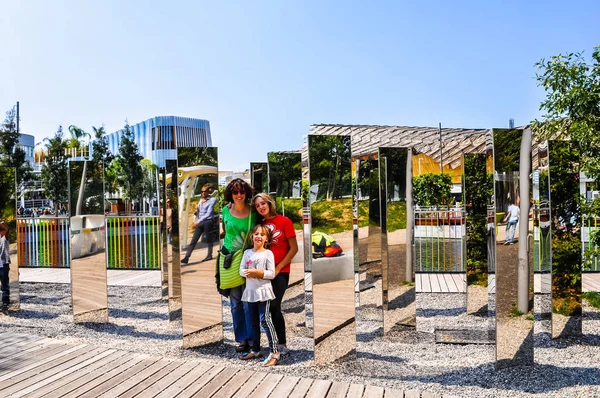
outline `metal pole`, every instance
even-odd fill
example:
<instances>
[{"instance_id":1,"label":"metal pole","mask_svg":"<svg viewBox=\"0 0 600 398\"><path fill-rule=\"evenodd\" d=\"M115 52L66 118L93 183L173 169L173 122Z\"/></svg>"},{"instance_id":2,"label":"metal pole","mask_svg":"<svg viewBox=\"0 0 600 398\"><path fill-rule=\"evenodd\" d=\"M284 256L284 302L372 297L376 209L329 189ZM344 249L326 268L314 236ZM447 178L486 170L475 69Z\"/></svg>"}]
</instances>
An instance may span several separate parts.
<instances>
[{"instance_id":1,"label":"metal pole","mask_svg":"<svg viewBox=\"0 0 600 398\"><path fill-rule=\"evenodd\" d=\"M413 282L413 274L414 270L413 265L413 249L414 219L413 197L412 180L412 146L407 149L406 176L406 258L405 281L409 282Z\"/></svg>"},{"instance_id":2,"label":"metal pole","mask_svg":"<svg viewBox=\"0 0 600 398\"><path fill-rule=\"evenodd\" d=\"M19 101L17 101L16 106L16 125L17 133L21 132L20 131L20 127L19 123L20 117L20 110Z\"/></svg>"},{"instance_id":3,"label":"metal pole","mask_svg":"<svg viewBox=\"0 0 600 398\"><path fill-rule=\"evenodd\" d=\"M528 218L530 201L529 200L529 179L531 159L531 153L532 137L530 128L525 128L523 132L520 155L519 185L520 203L519 236L518 245L518 310L524 313L529 313L529 280L530 276L529 259L529 222Z\"/></svg>"}]
</instances>

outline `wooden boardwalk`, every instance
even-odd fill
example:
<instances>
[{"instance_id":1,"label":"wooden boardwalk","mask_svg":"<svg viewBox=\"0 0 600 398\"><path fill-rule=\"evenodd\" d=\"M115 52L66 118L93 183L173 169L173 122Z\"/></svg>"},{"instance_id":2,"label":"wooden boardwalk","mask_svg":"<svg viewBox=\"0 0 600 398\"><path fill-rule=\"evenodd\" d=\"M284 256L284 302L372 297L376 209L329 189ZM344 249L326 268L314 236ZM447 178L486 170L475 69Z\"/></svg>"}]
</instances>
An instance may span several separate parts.
<instances>
[{"instance_id":1,"label":"wooden boardwalk","mask_svg":"<svg viewBox=\"0 0 600 398\"><path fill-rule=\"evenodd\" d=\"M5 397L217 397L223 398L242 397L362 397L366 398L409 397L441 397L441 395L398 390L379 387L311 379L269 372L235 368L231 366L211 365L198 360L179 360L156 357L124 351L73 343L31 335L2 333L0 339L3 343L0 353L0 396Z\"/></svg>"}]
</instances>

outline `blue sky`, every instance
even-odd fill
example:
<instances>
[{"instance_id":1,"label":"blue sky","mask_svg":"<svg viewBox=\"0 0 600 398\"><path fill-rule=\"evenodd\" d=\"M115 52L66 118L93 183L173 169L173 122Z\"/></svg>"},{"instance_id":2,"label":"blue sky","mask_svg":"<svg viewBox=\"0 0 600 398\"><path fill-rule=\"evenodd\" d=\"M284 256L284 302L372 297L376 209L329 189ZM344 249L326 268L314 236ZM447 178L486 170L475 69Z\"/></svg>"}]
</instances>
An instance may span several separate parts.
<instances>
[{"instance_id":1,"label":"blue sky","mask_svg":"<svg viewBox=\"0 0 600 398\"><path fill-rule=\"evenodd\" d=\"M122 127L126 118L131 124L159 115L175 115L208 119L211 123L213 144L219 148L221 170L242 170L249 167L249 162L265 160L269 151L299 149L311 124L324 123L431 126L488 128L506 126L511 116L519 126L541 116L538 107L545 93L535 85L535 61L558 53L584 51L589 61L594 46L600 44L600 2L594 1L359 1L88 1L0 0L0 111L8 110L17 100L21 103L22 131L35 135L38 141L54 133L58 125L78 125L87 131L104 124L109 133Z\"/></svg>"}]
</instances>

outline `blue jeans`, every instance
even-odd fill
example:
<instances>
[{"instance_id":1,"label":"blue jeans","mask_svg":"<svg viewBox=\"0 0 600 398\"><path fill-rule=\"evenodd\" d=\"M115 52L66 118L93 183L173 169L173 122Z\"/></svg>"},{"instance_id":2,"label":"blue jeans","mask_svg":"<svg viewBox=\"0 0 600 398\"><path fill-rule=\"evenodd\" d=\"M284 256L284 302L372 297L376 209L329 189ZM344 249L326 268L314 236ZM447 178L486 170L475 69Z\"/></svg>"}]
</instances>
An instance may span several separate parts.
<instances>
[{"instance_id":1,"label":"blue jeans","mask_svg":"<svg viewBox=\"0 0 600 398\"><path fill-rule=\"evenodd\" d=\"M247 342L248 338L246 327L246 318L244 308L244 304L241 300L245 288L245 284L240 286L230 289L230 303L232 315L234 333L236 342L241 343Z\"/></svg>"},{"instance_id":2,"label":"blue jeans","mask_svg":"<svg viewBox=\"0 0 600 398\"><path fill-rule=\"evenodd\" d=\"M9 264L5 264L0 270L0 278L2 301L3 304L9 304L10 300L10 291L9 268Z\"/></svg>"},{"instance_id":3,"label":"blue jeans","mask_svg":"<svg viewBox=\"0 0 600 398\"><path fill-rule=\"evenodd\" d=\"M272 301L268 300L264 302L246 302L244 303L246 311L246 327L249 334L249 338L252 343L251 350L255 352L259 352L261 348L260 345L260 325L263 328L267 336L269 344L270 352L274 353L278 353L278 342L276 330L272 320L270 308L271 302Z\"/></svg>"},{"instance_id":4,"label":"blue jeans","mask_svg":"<svg viewBox=\"0 0 600 398\"><path fill-rule=\"evenodd\" d=\"M516 226L518 221L514 220L516 221L510 221L507 223L506 230L506 242L514 242L514 238L516 230Z\"/></svg>"}]
</instances>

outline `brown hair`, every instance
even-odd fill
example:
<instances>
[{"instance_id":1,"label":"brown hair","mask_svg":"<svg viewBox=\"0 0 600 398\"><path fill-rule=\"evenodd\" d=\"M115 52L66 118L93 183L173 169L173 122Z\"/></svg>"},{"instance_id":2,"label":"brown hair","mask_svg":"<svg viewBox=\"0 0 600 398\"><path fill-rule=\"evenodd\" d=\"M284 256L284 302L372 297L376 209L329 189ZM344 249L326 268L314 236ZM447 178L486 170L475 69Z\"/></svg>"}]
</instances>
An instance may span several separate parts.
<instances>
[{"instance_id":1,"label":"brown hair","mask_svg":"<svg viewBox=\"0 0 600 398\"><path fill-rule=\"evenodd\" d=\"M208 183L209 184L205 184L202 188L202 191L208 191L208 194L212 194L214 190L212 184Z\"/></svg>"},{"instance_id":2,"label":"brown hair","mask_svg":"<svg viewBox=\"0 0 600 398\"><path fill-rule=\"evenodd\" d=\"M247 203L251 199L254 191L251 185L244 180L239 178L236 178L230 182L227 186L225 190L224 197L225 201L229 203L233 203L233 196L232 191L234 190L241 191L245 193Z\"/></svg>"},{"instance_id":3,"label":"brown hair","mask_svg":"<svg viewBox=\"0 0 600 398\"><path fill-rule=\"evenodd\" d=\"M269 207L269 216L274 216L277 214L276 209L276 204L272 197L269 195L265 193L257 193L252 199L252 205L255 209L256 208L255 201L259 198L263 199L264 201L268 203Z\"/></svg>"},{"instance_id":4,"label":"brown hair","mask_svg":"<svg viewBox=\"0 0 600 398\"><path fill-rule=\"evenodd\" d=\"M250 231L251 236L260 229L261 229L263 233L265 233L266 237L266 241L263 245L265 249L269 248L272 242L272 235L271 230L267 227L261 224L257 224L252 228L251 233ZM250 248L253 247L253 241L249 241L248 244Z\"/></svg>"}]
</instances>

